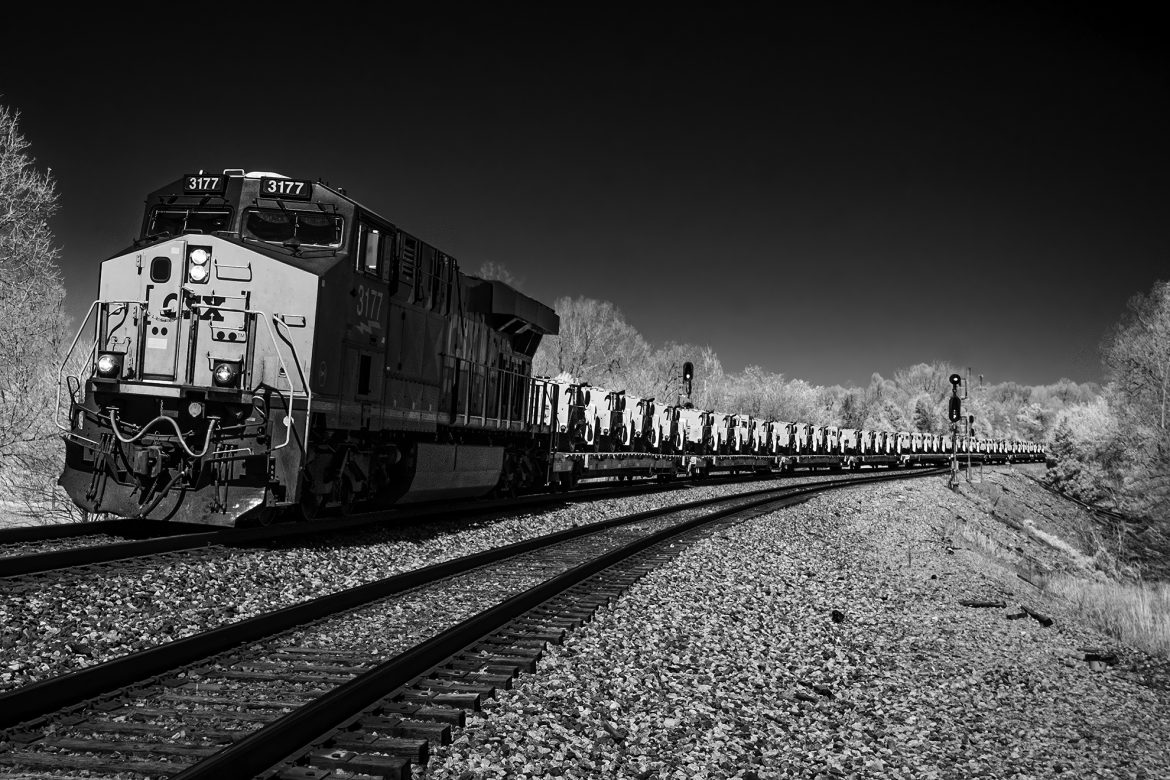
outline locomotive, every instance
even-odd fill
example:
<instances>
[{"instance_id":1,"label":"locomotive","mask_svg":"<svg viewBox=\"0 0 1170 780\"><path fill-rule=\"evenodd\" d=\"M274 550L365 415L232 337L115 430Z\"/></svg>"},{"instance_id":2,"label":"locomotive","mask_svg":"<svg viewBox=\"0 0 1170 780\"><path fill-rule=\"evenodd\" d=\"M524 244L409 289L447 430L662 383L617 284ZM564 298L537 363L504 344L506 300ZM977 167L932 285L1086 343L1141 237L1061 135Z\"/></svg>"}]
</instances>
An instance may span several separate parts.
<instances>
[{"instance_id":1,"label":"locomotive","mask_svg":"<svg viewBox=\"0 0 1170 780\"><path fill-rule=\"evenodd\" d=\"M88 512L228 526L247 518L267 520L294 507L309 520L327 508L375 507L523 490L552 483L567 487L587 478L827 467L894 466L942 461L954 448L982 460L1042 459L1039 445L855 430L773 421L661 403L583 384L533 376L532 358L543 336L559 333L556 312L504 283L463 274L456 260L321 180L293 179L277 173L230 170L186 175L148 195L139 234L132 245L102 262L98 293L58 374L58 423L65 441L65 463L59 482L77 505Z\"/></svg>"}]
</instances>

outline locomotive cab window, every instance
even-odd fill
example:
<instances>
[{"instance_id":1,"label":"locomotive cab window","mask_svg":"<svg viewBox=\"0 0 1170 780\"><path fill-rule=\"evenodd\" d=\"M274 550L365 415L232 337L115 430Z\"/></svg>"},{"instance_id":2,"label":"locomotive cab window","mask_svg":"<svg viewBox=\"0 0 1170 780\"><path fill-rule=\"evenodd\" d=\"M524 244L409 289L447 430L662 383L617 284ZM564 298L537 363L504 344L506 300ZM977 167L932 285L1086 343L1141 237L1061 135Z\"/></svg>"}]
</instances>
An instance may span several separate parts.
<instances>
[{"instance_id":1,"label":"locomotive cab window","mask_svg":"<svg viewBox=\"0 0 1170 780\"><path fill-rule=\"evenodd\" d=\"M232 213L228 208L188 208L172 207L157 207L152 210L145 237L175 236L190 233L208 234L218 231L225 231L230 229Z\"/></svg>"},{"instance_id":2,"label":"locomotive cab window","mask_svg":"<svg viewBox=\"0 0 1170 780\"><path fill-rule=\"evenodd\" d=\"M359 227L359 235L358 248L355 254L355 270L364 272L375 276L379 275L381 260L385 253L382 245L388 237L379 228L362 222Z\"/></svg>"},{"instance_id":3,"label":"locomotive cab window","mask_svg":"<svg viewBox=\"0 0 1170 780\"><path fill-rule=\"evenodd\" d=\"M297 246L336 247L341 245L343 218L337 215L320 212L285 209L251 209L246 212L242 231L243 237L270 243L283 244L290 243Z\"/></svg>"}]
</instances>

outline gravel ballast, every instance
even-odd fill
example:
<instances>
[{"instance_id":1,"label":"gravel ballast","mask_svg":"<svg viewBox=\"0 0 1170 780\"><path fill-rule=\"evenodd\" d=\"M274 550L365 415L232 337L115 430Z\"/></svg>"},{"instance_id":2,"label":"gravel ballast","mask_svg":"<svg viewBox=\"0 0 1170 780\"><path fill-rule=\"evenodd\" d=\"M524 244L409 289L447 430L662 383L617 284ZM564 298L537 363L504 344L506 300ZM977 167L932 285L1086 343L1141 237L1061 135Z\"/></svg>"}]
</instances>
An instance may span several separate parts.
<instances>
[{"instance_id":1,"label":"gravel ballast","mask_svg":"<svg viewBox=\"0 0 1170 780\"><path fill-rule=\"evenodd\" d=\"M569 495L563 507L480 522L452 521L377 527L366 532L333 535L308 542L291 541L266 548L217 548L123 566L115 563L80 572L48 576L44 582L21 580L0 584L0 692L243 619L385 577L571 527L673 504L761 489L843 478L805 475L791 479L694 486L672 491L603 500L575 500Z\"/></svg>"},{"instance_id":2,"label":"gravel ballast","mask_svg":"<svg viewBox=\"0 0 1170 780\"><path fill-rule=\"evenodd\" d=\"M647 576L624 597L548 652L535 673L521 678L515 689L502 692L415 776L431 778L564 777L689 778L859 777L863 778L1170 777L1170 692L1164 663L1122 646L1077 621L1072 612L1016 576L1015 562L996 559L993 546L971 542L996 522L968 497L950 491L942 478L855 488L746 522L691 547L668 567ZM1000 526L997 544L1051 564L1058 550L1026 541L1027 530ZM962 607L960 601L1003 603L1003 607ZM1020 607L1055 621L1045 626Z\"/></svg>"}]
</instances>

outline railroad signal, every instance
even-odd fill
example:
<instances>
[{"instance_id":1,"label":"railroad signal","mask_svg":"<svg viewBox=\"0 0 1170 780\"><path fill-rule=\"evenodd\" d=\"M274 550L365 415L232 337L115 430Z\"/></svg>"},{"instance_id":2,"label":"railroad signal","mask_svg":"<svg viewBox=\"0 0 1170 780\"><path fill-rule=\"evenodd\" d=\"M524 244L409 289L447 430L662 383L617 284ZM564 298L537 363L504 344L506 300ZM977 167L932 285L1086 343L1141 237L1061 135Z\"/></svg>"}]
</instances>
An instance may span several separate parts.
<instances>
[{"instance_id":1,"label":"railroad signal","mask_svg":"<svg viewBox=\"0 0 1170 780\"><path fill-rule=\"evenodd\" d=\"M949 380L952 385L952 396L949 401L949 418L952 423L957 423L962 419L961 400L957 393L962 382L962 377L956 373L950 375Z\"/></svg>"},{"instance_id":2,"label":"railroad signal","mask_svg":"<svg viewBox=\"0 0 1170 780\"><path fill-rule=\"evenodd\" d=\"M694 368L692 363L688 361L683 363L683 374L682 376L686 393L689 397L692 392L692 383L694 371Z\"/></svg>"},{"instance_id":3,"label":"railroad signal","mask_svg":"<svg viewBox=\"0 0 1170 780\"><path fill-rule=\"evenodd\" d=\"M957 447L958 423L962 419L961 400L958 394L962 381L962 377L956 373L949 375L949 380L952 386L952 395L949 400L949 418L952 424L952 449L950 461L950 478L949 485L953 490L958 488L959 480L958 474Z\"/></svg>"}]
</instances>

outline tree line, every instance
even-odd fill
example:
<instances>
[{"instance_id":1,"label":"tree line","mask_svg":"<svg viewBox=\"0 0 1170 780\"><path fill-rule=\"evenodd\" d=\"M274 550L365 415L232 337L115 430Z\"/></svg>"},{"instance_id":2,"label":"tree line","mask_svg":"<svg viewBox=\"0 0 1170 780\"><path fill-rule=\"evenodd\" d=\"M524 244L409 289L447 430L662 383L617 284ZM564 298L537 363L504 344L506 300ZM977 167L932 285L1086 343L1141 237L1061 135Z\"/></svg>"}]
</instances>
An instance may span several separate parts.
<instances>
[{"instance_id":1,"label":"tree line","mask_svg":"<svg viewBox=\"0 0 1170 780\"><path fill-rule=\"evenodd\" d=\"M0 339L4 356L0 363L0 512L38 518L67 519L74 515L72 504L55 485L64 452L54 422L57 365L68 344L69 319L64 309L65 291L58 262L59 253L48 222L58 209L58 195L51 171L39 172L28 150L29 144L19 131L19 113L0 104Z\"/></svg>"},{"instance_id":2,"label":"tree line","mask_svg":"<svg viewBox=\"0 0 1170 780\"><path fill-rule=\"evenodd\" d=\"M1157 281L1148 293L1133 295L1120 320L1103 341L1101 351L1108 382L1098 396L1058 413L1050 426L1051 448L1059 462L1049 473L1055 485L1085 500L1110 505L1128 513L1149 519L1170 530L1170 281Z\"/></svg>"},{"instance_id":3,"label":"tree line","mask_svg":"<svg viewBox=\"0 0 1170 780\"><path fill-rule=\"evenodd\" d=\"M837 425L852 428L949 434L948 401L952 391L948 378L961 369L941 361L921 363L894 371L888 378L875 372L865 387L819 386L753 365L740 372L725 371L713 347L669 342L660 346L650 345L614 304L596 299L564 297L553 304L561 320L560 336L545 337L534 358L533 370L536 375L567 378L641 397L655 397L667 403L677 403L682 394L681 367L688 360L695 364L695 376L690 401L700 408L747 413L759 418ZM1096 385L1063 379L1053 384L1031 386L1010 382L974 385L964 410L975 415L974 432L977 437L1045 441L1070 410L1098 399L1102 390Z\"/></svg>"},{"instance_id":4,"label":"tree line","mask_svg":"<svg viewBox=\"0 0 1170 780\"><path fill-rule=\"evenodd\" d=\"M1056 460L1047 477L1053 485L1082 500L1104 504L1170 528L1170 347L1170 281L1158 281L1148 294L1137 294L1101 346L1106 385L1062 379L1052 384L1026 385L1011 381L971 386L964 411L975 415L974 436L1044 442ZM866 387L819 386L753 365L740 372L726 371L712 346L680 343L650 344L613 303L584 297L563 297L553 304L562 321L559 336L545 337L533 360L534 374L572 380L674 404L682 400L682 364L693 361L695 372L691 402L700 408L747 413L760 418L883 430L948 433L949 374L962 373L961 368L939 360L897 369L887 377L875 372ZM516 282L501 267L481 267L481 275Z\"/></svg>"}]
</instances>

